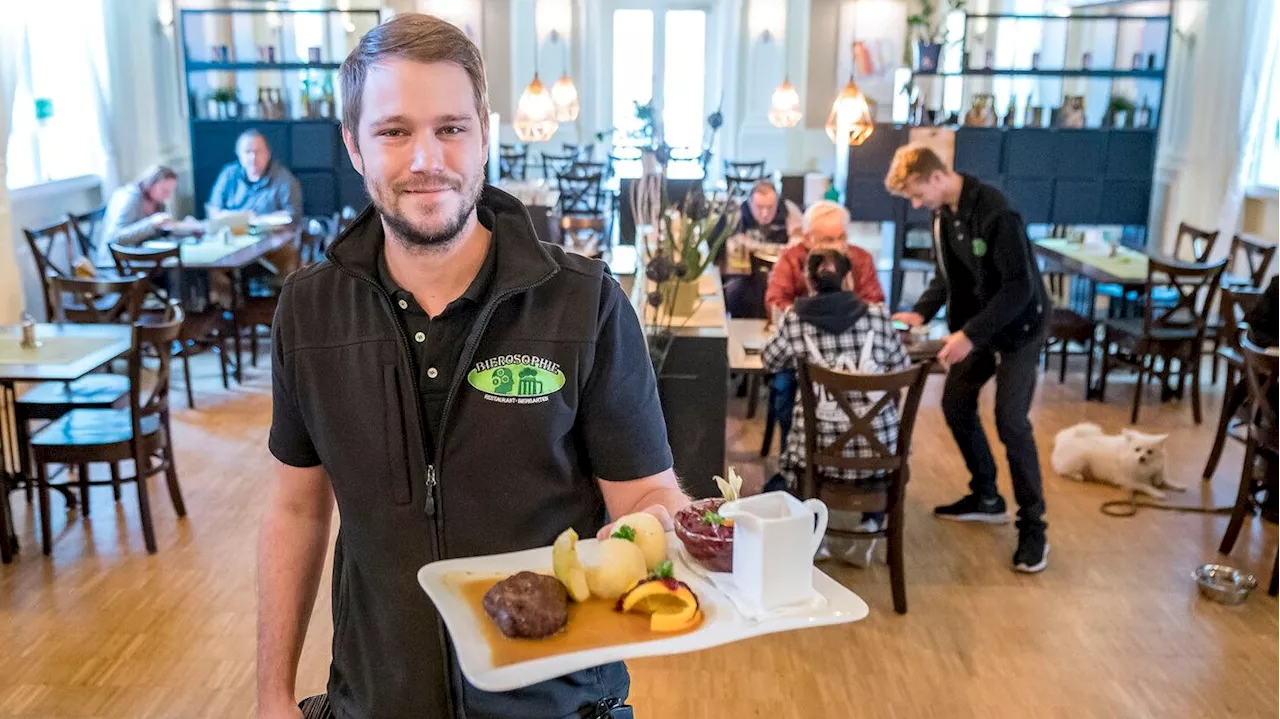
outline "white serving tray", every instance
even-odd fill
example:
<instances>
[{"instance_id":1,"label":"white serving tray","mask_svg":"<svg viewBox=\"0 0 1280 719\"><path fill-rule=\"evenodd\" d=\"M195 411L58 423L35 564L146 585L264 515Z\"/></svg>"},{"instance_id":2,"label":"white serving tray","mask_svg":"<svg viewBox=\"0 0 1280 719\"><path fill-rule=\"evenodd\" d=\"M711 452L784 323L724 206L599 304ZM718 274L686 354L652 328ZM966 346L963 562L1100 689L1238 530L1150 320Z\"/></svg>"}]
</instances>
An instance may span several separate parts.
<instances>
[{"instance_id":1,"label":"white serving tray","mask_svg":"<svg viewBox=\"0 0 1280 719\"><path fill-rule=\"evenodd\" d=\"M690 570L674 532L667 535L676 578L686 583L699 598L705 621L696 631L675 636L574 652L497 667L492 664L489 647L478 623L481 619L454 588L459 583L446 581L446 577L469 574L476 577L503 577L525 570L551 574L551 547L497 555L439 561L421 567L417 576L420 585L435 604L452 637L463 675L478 689L493 692L509 691L603 664L635 658L686 653L706 649L757 636L793 630L855 622L867 616L869 608L861 598L816 568L813 575L815 591L822 597L803 608L791 608L752 619L742 614L731 599L698 571ZM595 564L598 541L591 539L578 542L578 550L584 565Z\"/></svg>"}]
</instances>

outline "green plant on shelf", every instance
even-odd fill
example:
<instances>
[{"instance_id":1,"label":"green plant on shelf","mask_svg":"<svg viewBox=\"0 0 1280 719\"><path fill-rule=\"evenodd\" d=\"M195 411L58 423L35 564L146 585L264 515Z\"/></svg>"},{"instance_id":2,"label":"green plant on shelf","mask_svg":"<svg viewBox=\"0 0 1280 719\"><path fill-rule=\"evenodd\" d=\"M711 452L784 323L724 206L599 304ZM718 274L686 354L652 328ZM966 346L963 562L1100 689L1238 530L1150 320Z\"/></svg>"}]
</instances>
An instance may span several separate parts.
<instances>
[{"instance_id":1,"label":"green plant on shelf","mask_svg":"<svg viewBox=\"0 0 1280 719\"><path fill-rule=\"evenodd\" d=\"M939 16L933 0L920 0L920 11L907 16L907 23L911 39L921 43L931 45L935 44L940 45L947 43L949 34L946 25L946 15L953 11L961 11L966 8L967 0L949 0L947 13Z\"/></svg>"}]
</instances>

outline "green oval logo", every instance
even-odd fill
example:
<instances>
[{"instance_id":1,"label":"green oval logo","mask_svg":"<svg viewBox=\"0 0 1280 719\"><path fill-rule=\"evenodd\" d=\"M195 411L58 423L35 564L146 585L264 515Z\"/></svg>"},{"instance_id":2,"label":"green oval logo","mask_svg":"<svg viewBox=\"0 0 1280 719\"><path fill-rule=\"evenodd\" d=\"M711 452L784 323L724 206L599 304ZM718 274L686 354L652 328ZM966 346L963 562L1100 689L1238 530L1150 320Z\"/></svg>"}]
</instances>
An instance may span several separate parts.
<instances>
[{"instance_id":1,"label":"green oval logo","mask_svg":"<svg viewBox=\"0 0 1280 719\"><path fill-rule=\"evenodd\" d=\"M522 363L505 363L483 369L473 369L467 376L468 383L476 389L489 394L511 397L539 397L552 394L560 390L566 383L564 373L557 368L554 372L537 365Z\"/></svg>"}]
</instances>

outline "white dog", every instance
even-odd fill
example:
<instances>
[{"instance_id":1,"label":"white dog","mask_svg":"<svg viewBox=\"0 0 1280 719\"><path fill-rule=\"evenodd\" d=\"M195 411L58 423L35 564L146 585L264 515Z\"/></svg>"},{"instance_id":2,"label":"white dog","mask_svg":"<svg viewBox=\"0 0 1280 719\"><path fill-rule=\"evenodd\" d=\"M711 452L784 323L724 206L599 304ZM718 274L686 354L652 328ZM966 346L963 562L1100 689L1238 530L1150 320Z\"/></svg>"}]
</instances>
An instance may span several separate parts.
<instances>
[{"instance_id":1,"label":"white dog","mask_svg":"<svg viewBox=\"0 0 1280 719\"><path fill-rule=\"evenodd\" d=\"M1106 435L1100 427L1091 423L1081 423L1063 430L1056 435L1051 462L1054 469L1059 475L1080 480L1091 479L1109 483L1157 498L1165 498L1161 488L1183 491L1184 487L1169 482L1164 476L1165 455L1164 444L1169 435L1151 435L1128 429L1122 430L1120 435Z\"/></svg>"}]
</instances>

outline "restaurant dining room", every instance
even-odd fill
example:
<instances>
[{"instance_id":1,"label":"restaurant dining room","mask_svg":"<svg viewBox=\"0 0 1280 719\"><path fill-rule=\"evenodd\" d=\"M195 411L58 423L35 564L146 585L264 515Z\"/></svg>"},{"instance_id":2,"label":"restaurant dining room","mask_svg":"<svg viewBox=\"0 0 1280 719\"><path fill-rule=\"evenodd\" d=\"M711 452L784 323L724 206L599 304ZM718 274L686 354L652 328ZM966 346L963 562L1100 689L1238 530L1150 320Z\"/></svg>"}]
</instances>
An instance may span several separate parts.
<instances>
[{"instance_id":1,"label":"restaurant dining room","mask_svg":"<svg viewBox=\"0 0 1280 719\"><path fill-rule=\"evenodd\" d=\"M672 719L1185 718L1280 716L1277 239L1280 235L1280 10L1269 0L0 0L0 719Z\"/></svg>"}]
</instances>

